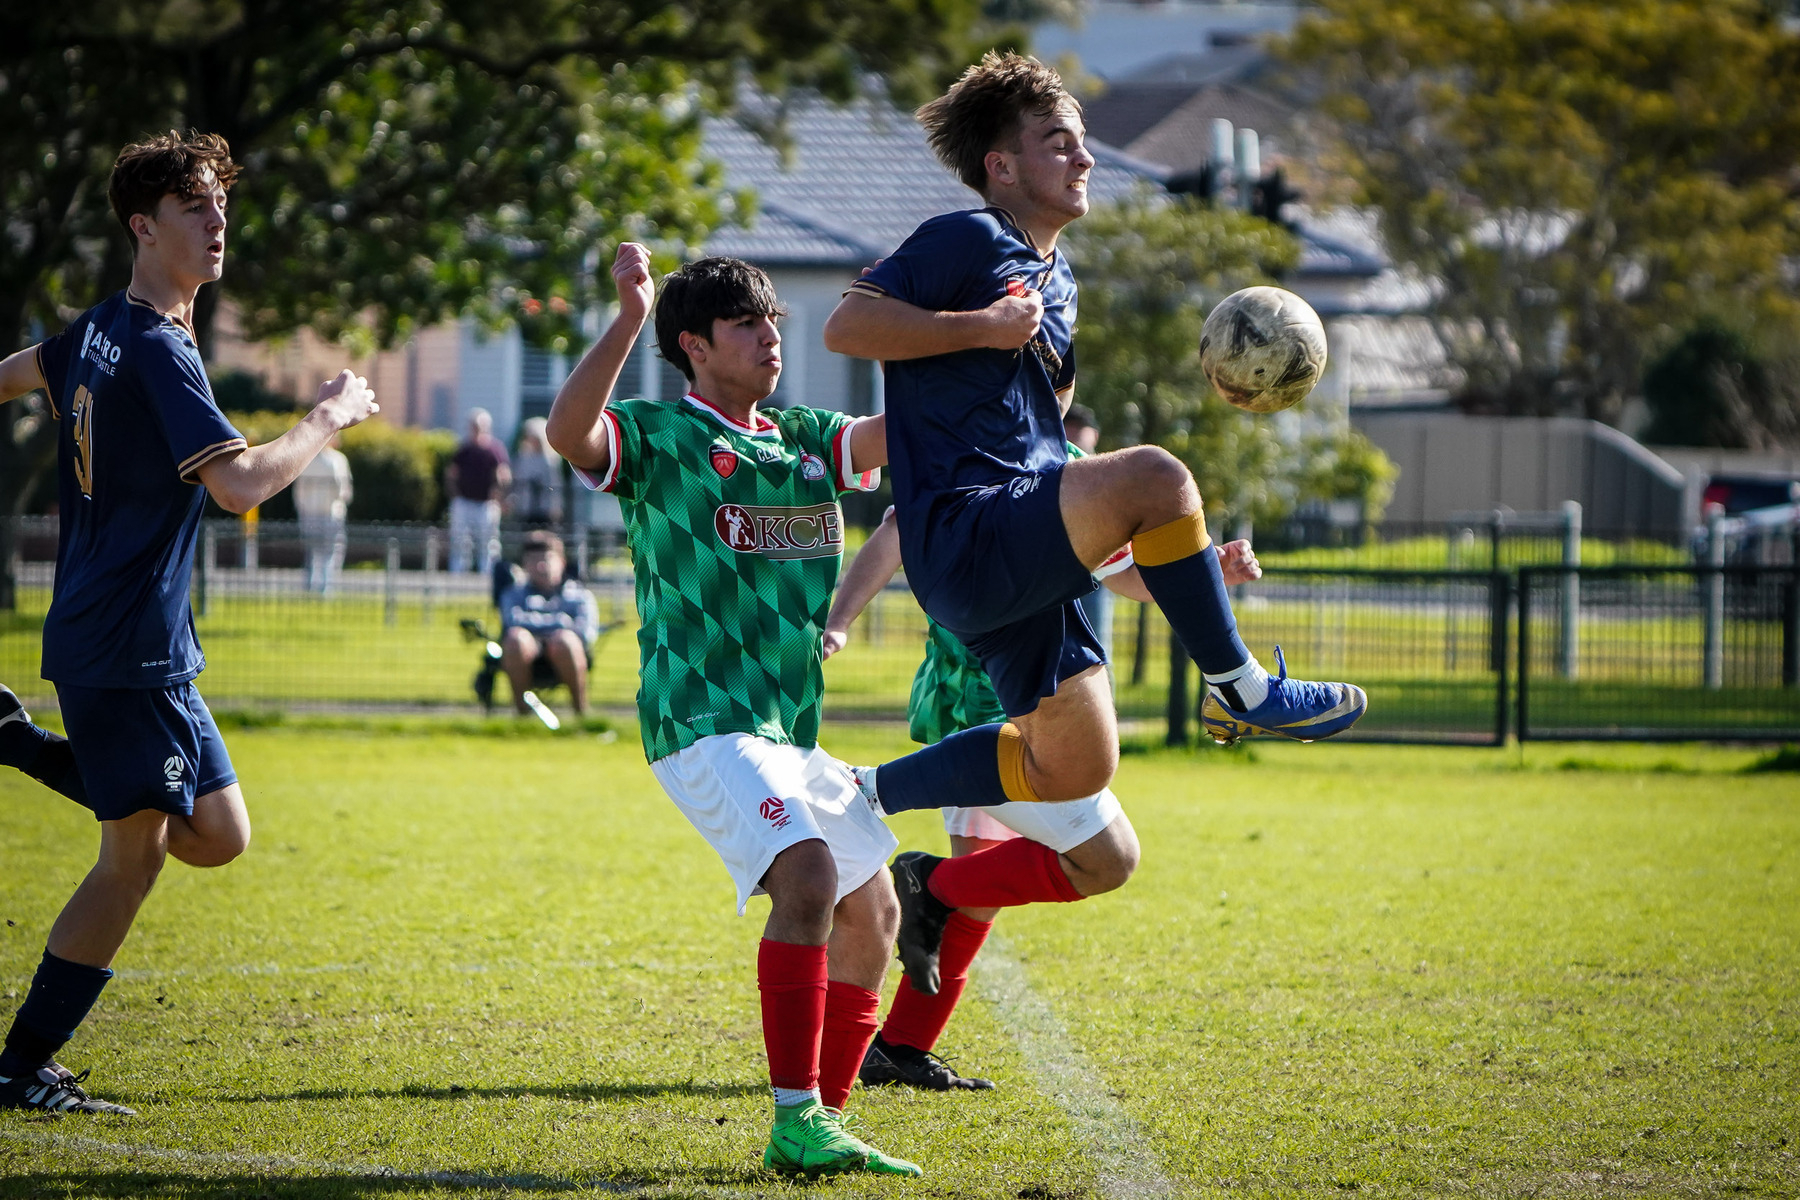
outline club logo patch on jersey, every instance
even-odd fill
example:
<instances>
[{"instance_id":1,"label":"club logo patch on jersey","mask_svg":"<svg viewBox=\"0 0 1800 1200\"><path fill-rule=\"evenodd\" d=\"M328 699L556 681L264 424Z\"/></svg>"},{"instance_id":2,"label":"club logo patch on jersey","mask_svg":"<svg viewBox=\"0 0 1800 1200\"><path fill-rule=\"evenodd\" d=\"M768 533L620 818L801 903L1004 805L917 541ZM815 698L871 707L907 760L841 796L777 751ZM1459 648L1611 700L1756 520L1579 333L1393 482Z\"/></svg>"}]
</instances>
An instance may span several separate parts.
<instances>
[{"instance_id":1,"label":"club logo patch on jersey","mask_svg":"<svg viewBox=\"0 0 1800 1200\"><path fill-rule=\"evenodd\" d=\"M180 757L172 755L166 759L163 768L166 789L172 792L181 790L181 779L185 769L185 763Z\"/></svg>"},{"instance_id":2,"label":"club logo patch on jersey","mask_svg":"<svg viewBox=\"0 0 1800 1200\"><path fill-rule=\"evenodd\" d=\"M715 512L715 531L722 542L737 553L756 553L775 561L817 558L838 555L842 548L841 514L835 502L807 507L720 505Z\"/></svg>"},{"instance_id":3,"label":"club logo patch on jersey","mask_svg":"<svg viewBox=\"0 0 1800 1200\"><path fill-rule=\"evenodd\" d=\"M709 451L709 460L716 473L723 479L729 479L736 470L739 460L737 454L727 446L714 444Z\"/></svg>"},{"instance_id":4,"label":"club logo patch on jersey","mask_svg":"<svg viewBox=\"0 0 1800 1200\"><path fill-rule=\"evenodd\" d=\"M759 806L759 812L764 819L770 822L772 828L779 829L784 827L793 819L786 812L784 803L781 799L773 797L766 797Z\"/></svg>"},{"instance_id":5,"label":"club logo patch on jersey","mask_svg":"<svg viewBox=\"0 0 1800 1200\"><path fill-rule=\"evenodd\" d=\"M800 471L802 478L808 481L815 481L822 480L826 474L826 466L822 459L809 453L803 453L800 460Z\"/></svg>"}]
</instances>

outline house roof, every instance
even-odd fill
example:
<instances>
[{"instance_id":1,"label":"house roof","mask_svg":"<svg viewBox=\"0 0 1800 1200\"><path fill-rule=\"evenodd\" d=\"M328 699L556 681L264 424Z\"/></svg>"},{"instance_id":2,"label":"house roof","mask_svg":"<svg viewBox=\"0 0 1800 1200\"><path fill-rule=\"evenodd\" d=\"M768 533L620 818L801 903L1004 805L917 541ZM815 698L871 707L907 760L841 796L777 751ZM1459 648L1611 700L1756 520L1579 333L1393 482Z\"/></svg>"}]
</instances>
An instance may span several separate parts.
<instances>
[{"instance_id":1,"label":"house roof","mask_svg":"<svg viewBox=\"0 0 1800 1200\"><path fill-rule=\"evenodd\" d=\"M814 96L792 99L785 115L788 155L753 130L753 123L774 116L771 102L749 97L743 115L708 118L703 127L704 151L723 166L727 187L754 189L761 205L750 226L718 230L706 243L707 253L726 253L781 265L858 266L892 251L924 220L944 212L979 206L981 200L937 162L918 123L908 114L883 101L864 98L839 106ZM1161 171L1107 145L1089 143L1098 163L1090 182L1090 197L1097 203L1119 199L1143 182L1160 183Z\"/></svg>"},{"instance_id":2,"label":"house roof","mask_svg":"<svg viewBox=\"0 0 1800 1200\"><path fill-rule=\"evenodd\" d=\"M1211 121L1223 117L1235 127L1257 130L1265 158L1287 152L1293 113L1292 109L1250 88L1235 84L1158 83L1119 83L1084 105L1090 135L1168 170L1179 172L1197 169L1208 159L1212 142Z\"/></svg>"}]
</instances>

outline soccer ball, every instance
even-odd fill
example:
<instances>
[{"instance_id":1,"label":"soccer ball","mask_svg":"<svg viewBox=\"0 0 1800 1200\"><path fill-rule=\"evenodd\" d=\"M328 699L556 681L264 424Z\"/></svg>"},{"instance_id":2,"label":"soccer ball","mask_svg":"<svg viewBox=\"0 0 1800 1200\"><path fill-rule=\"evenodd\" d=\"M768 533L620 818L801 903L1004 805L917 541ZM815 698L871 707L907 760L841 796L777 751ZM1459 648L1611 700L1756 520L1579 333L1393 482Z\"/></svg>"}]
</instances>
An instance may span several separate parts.
<instances>
[{"instance_id":1,"label":"soccer ball","mask_svg":"<svg viewBox=\"0 0 1800 1200\"><path fill-rule=\"evenodd\" d=\"M1313 389L1326 367L1327 349L1324 329L1316 312L1301 297L1280 288L1261 286L1242 289L1217 304L1203 324L1200 343L1201 367L1220 395L1232 405L1256 414L1285 410L1300 401Z\"/></svg>"}]
</instances>

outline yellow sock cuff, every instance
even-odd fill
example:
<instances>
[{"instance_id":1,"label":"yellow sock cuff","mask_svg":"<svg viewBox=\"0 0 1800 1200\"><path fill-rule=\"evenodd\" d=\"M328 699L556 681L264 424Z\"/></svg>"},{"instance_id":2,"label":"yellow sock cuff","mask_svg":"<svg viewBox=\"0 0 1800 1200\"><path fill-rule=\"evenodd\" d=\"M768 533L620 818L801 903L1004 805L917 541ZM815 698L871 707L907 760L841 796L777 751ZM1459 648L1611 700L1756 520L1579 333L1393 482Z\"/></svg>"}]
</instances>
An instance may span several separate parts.
<instances>
[{"instance_id":1,"label":"yellow sock cuff","mask_svg":"<svg viewBox=\"0 0 1800 1200\"><path fill-rule=\"evenodd\" d=\"M1133 557L1138 565L1154 567L1167 564L1197 554L1212 544L1206 527L1203 510L1188 517L1183 517L1137 535L1131 541Z\"/></svg>"},{"instance_id":2,"label":"yellow sock cuff","mask_svg":"<svg viewBox=\"0 0 1800 1200\"><path fill-rule=\"evenodd\" d=\"M997 749L999 771L1003 792L1011 802L1042 802L1028 782L1025 767L1025 746L1021 731L1008 721L1000 727Z\"/></svg>"}]
</instances>

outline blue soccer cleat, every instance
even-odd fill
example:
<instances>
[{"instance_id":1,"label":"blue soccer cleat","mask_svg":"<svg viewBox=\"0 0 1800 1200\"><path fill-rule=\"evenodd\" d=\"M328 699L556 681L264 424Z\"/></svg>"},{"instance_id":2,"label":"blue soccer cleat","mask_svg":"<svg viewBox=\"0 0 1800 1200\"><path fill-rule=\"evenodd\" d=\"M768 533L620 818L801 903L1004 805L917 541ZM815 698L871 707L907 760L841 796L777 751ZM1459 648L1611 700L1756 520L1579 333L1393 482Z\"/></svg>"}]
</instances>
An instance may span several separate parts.
<instances>
[{"instance_id":1,"label":"blue soccer cleat","mask_svg":"<svg viewBox=\"0 0 1800 1200\"><path fill-rule=\"evenodd\" d=\"M1216 742L1228 746L1249 735L1276 735L1303 742L1334 736L1350 728L1365 714L1368 697L1361 688L1345 683L1322 683L1289 679L1283 653L1278 645L1275 650L1279 674L1269 682L1269 692L1263 703L1246 712L1238 713L1209 689L1201 708L1201 724Z\"/></svg>"}]
</instances>

